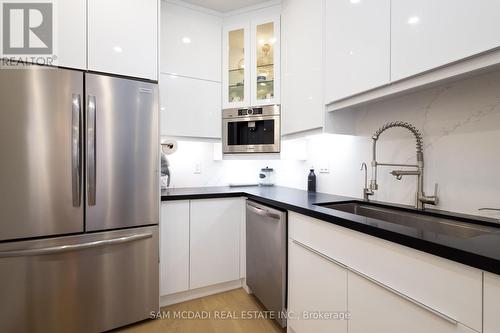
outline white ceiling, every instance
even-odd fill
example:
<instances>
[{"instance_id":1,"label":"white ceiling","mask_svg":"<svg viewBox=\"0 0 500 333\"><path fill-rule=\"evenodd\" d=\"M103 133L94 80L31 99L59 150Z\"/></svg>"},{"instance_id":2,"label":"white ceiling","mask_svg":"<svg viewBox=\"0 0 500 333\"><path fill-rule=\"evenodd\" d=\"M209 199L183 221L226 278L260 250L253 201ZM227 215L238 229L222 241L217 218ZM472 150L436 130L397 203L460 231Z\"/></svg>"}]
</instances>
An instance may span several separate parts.
<instances>
[{"instance_id":1,"label":"white ceiling","mask_svg":"<svg viewBox=\"0 0 500 333\"><path fill-rule=\"evenodd\" d=\"M258 4L260 3L267 2L267 0L184 0L185 2L202 7L214 10L220 12L227 12Z\"/></svg>"}]
</instances>

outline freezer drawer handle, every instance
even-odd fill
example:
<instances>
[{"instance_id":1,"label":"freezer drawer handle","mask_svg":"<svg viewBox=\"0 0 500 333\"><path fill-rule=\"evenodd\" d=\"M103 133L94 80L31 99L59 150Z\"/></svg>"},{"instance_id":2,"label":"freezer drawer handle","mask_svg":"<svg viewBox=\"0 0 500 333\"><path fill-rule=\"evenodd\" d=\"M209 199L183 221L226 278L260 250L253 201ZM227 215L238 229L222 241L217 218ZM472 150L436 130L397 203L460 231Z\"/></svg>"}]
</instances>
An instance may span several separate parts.
<instances>
[{"instance_id":1,"label":"freezer drawer handle","mask_svg":"<svg viewBox=\"0 0 500 333\"><path fill-rule=\"evenodd\" d=\"M431 307L424 304L419 301L414 299L387 285L373 278L362 273L357 270L342 263L328 256L323 254L316 250L296 240L291 239L292 242L308 251L313 253L321 257L326 260L331 262L364 279L374 284L399 297L417 306L442 319L453 325L458 325L458 321L451 317Z\"/></svg>"},{"instance_id":2,"label":"freezer drawer handle","mask_svg":"<svg viewBox=\"0 0 500 333\"><path fill-rule=\"evenodd\" d=\"M122 244L149 238L153 236L150 232L146 234L141 234L116 238L112 239L95 241L86 243L78 244L66 245L51 247L37 249L19 250L0 252L0 258L13 257L33 256L58 254L61 253L105 246Z\"/></svg>"},{"instance_id":3,"label":"freezer drawer handle","mask_svg":"<svg viewBox=\"0 0 500 333\"><path fill-rule=\"evenodd\" d=\"M88 206L96 206L96 100L95 96L88 95L88 121L87 136L88 136L87 149L88 157L87 155L88 165Z\"/></svg>"},{"instance_id":4,"label":"freezer drawer handle","mask_svg":"<svg viewBox=\"0 0 500 333\"><path fill-rule=\"evenodd\" d=\"M73 94L72 97L72 185L73 207L80 207L81 201L81 131L81 120L82 116L81 111L81 98L80 94Z\"/></svg>"},{"instance_id":5,"label":"freezer drawer handle","mask_svg":"<svg viewBox=\"0 0 500 333\"><path fill-rule=\"evenodd\" d=\"M247 208L253 212L259 215L268 217L279 220L281 217L280 215L273 213L247 203Z\"/></svg>"}]
</instances>

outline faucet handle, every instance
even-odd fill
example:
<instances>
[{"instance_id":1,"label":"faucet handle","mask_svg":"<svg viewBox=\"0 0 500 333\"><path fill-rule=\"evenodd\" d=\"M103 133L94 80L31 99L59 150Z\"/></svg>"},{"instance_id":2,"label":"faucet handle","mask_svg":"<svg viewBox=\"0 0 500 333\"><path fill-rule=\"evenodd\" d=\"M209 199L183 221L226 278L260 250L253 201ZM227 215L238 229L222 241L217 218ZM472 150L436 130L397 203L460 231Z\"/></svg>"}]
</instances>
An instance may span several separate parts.
<instances>
[{"instance_id":1,"label":"faucet handle","mask_svg":"<svg viewBox=\"0 0 500 333\"><path fill-rule=\"evenodd\" d=\"M438 192L438 185L439 184L435 183L434 195L431 196L421 195L419 193L418 197L418 201L422 202L423 204L427 204L436 205L439 203Z\"/></svg>"},{"instance_id":2,"label":"faucet handle","mask_svg":"<svg viewBox=\"0 0 500 333\"><path fill-rule=\"evenodd\" d=\"M434 189L434 193L433 196L430 197L434 199L434 203L436 206L439 202L438 193L439 186L438 188L438 183L435 183Z\"/></svg>"}]
</instances>

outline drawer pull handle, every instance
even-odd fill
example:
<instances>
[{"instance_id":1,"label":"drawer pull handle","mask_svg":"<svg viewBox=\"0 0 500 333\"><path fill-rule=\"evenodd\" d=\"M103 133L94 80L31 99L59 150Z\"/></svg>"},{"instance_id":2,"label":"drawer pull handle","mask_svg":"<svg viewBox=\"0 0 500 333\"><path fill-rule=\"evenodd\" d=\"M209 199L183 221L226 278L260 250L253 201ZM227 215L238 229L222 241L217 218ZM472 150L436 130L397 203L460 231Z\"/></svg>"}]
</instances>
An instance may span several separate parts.
<instances>
[{"instance_id":1,"label":"drawer pull handle","mask_svg":"<svg viewBox=\"0 0 500 333\"><path fill-rule=\"evenodd\" d=\"M57 254L66 252L86 249L99 247L126 243L140 240L150 238L154 235L150 233L146 234L142 234L127 236L120 237L112 239L101 240L78 244L65 245L50 247L36 249L14 250L10 251L0 252L0 258L29 256L46 255Z\"/></svg>"},{"instance_id":2,"label":"drawer pull handle","mask_svg":"<svg viewBox=\"0 0 500 333\"><path fill-rule=\"evenodd\" d=\"M296 240L292 239L292 242L305 249L323 258L324 259L344 268L349 272L353 273L386 290L425 310L446 321L454 325L458 325L458 321L449 316L422 303L398 291L393 288L386 285L381 282L370 277L330 257Z\"/></svg>"}]
</instances>

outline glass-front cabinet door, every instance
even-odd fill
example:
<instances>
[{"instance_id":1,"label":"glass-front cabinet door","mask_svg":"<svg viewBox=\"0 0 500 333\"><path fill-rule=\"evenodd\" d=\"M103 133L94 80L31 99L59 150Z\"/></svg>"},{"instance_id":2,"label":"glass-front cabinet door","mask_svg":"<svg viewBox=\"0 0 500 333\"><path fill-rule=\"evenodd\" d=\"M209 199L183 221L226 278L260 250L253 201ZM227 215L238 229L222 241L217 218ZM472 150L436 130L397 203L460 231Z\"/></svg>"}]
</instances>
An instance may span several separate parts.
<instances>
[{"instance_id":1,"label":"glass-front cabinet door","mask_svg":"<svg viewBox=\"0 0 500 333\"><path fill-rule=\"evenodd\" d=\"M251 55L252 62L251 81L251 106L275 104L279 104L280 96L280 19L278 15L277 17L253 21L251 25L252 32Z\"/></svg>"},{"instance_id":2,"label":"glass-front cabinet door","mask_svg":"<svg viewBox=\"0 0 500 333\"><path fill-rule=\"evenodd\" d=\"M280 17L276 16L259 19L236 25L225 26L223 31L223 109L267 105L280 103L280 68L279 64L280 54Z\"/></svg>"},{"instance_id":3,"label":"glass-front cabinet door","mask_svg":"<svg viewBox=\"0 0 500 333\"><path fill-rule=\"evenodd\" d=\"M245 107L250 105L250 74L251 68L249 59L250 55L249 51L250 47L250 42L249 25L241 25L237 26L229 26L224 28L223 41L224 48L223 53L223 108L232 108Z\"/></svg>"}]
</instances>

